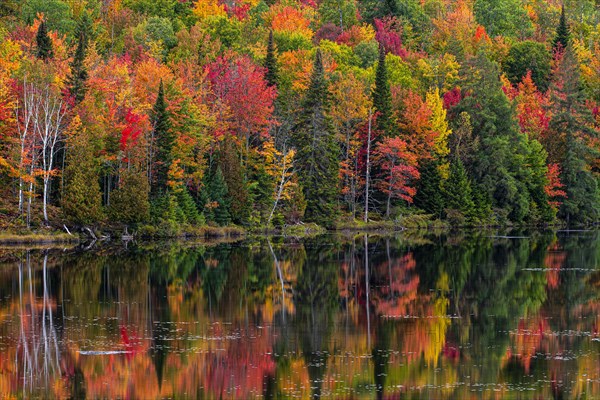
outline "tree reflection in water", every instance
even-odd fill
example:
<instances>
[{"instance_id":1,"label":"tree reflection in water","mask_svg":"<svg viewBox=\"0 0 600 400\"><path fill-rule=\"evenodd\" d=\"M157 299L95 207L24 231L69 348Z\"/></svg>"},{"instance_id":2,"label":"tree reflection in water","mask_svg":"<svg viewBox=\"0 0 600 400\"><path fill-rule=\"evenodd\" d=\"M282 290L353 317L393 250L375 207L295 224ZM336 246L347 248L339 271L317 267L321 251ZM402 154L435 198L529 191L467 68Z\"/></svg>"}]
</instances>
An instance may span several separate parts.
<instances>
[{"instance_id":1,"label":"tree reflection in water","mask_svg":"<svg viewBox=\"0 0 600 400\"><path fill-rule=\"evenodd\" d=\"M488 234L459 234L432 236L327 235L305 240L274 238L223 244L164 243L152 245L129 243L128 248L108 247L90 251L0 250L0 392L14 397L75 398L295 398L462 398L476 395L485 398L555 398L600 397L599 335L600 316L600 236L596 231L577 234L549 233L516 234L520 239Z\"/></svg>"}]
</instances>

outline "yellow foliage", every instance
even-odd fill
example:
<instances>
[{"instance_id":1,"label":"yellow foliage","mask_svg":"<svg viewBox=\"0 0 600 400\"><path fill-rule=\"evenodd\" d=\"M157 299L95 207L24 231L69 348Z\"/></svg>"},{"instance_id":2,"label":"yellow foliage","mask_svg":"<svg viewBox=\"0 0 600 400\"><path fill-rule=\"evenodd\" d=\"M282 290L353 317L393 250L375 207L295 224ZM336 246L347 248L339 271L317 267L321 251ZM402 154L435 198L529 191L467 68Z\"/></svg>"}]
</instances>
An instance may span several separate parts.
<instances>
[{"instance_id":1,"label":"yellow foliage","mask_svg":"<svg viewBox=\"0 0 600 400\"><path fill-rule=\"evenodd\" d=\"M432 130L436 133L434 140L434 152L437 158L442 161L439 170L443 179L447 179L449 171L446 158L450 152L448 145L448 139L452 131L448 126L447 113L443 106L443 102L438 88L429 91L426 96L426 102L431 111L430 121Z\"/></svg>"},{"instance_id":2,"label":"yellow foliage","mask_svg":"<svg viewBox=\"0 0 600 400\"><path fill-rule=\"evenodd\" d=\"M209 17L218 16L227 16L223 5L219 4L218 0L197 0L193 9L193 13L201 20L203 20Z\"/></svg>"}]
</instances>

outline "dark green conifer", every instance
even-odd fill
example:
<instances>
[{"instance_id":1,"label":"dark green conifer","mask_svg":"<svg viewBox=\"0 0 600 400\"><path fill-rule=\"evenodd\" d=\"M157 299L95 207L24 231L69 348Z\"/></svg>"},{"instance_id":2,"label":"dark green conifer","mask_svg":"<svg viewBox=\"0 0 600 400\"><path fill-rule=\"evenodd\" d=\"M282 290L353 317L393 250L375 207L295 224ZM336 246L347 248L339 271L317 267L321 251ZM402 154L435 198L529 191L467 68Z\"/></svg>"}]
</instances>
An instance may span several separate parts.
<instances>
[{"instance_id":1,"label":"dark green conifer","mask_svg":"<svg viewBox=\"0 0 600 400\"><path fill-rule=\"evenodd\" d=\"M379 59L376 70L375 85L372 95L373 103L375 109L378 113L377 120L377 128L385 134L389 135L393 133L392 118L392 102L390 86L386 64L385 60L386 54L384 47L380 44L379 51Z\"/></svg>"},{"instance_id":2,"label":"dark green conifer","mask_svg":"<svg viewBox=\"0 0 600 400\"><path fill-rule=\"evenodd\" d=\"M307 204L304 218L308 221L315 222L328 226L332 224L336 217L338 208L336 203L339 195L338 181L339 149L335 137L335 132L332 121L328 114L330 107L330 97L324 72L321 52L318 48L315 58L309 87L305 95L293 135L293 143L296 149L296 161L299 179Z\"/></svg>"},{"instance_id":3,"label":"dark green conifer","mask_svg":"<svg viewBox=\"0 0 600 400\"><path fill-rule=\"evenodd\" d=\"M36 37L36 42L37 50L36 54L38 59L47 60L53 58L53 50L52 41L48 34L46 24L44 20L39 25Z\"/></svg>"},{"instance_id":4,"label":"dark green conifer","mask_svg":"<svg viewBox=\"0 0 600 400\"><path fill-rule=\"evenodd\" d=\"M278 74L277 61L275 51L275 46L273 36L273 31L271 30L269 34L266 57L264 62L265 72L265 79L269 86L277 86Z\"/></svg>"},{"instance_id":5,"label":"dark green conifer","mask_svg":"<svg viewBox=\"0 0 600 400\"><path fill-rule=\"evenodd\" d=\"M459 158L456 158L451 162L450 175L443 187L446 206L447 210L456 210L461 212L465 218L469 218L472 215L474 208L472 189L470 180L462 163Z\"/></svg>"},{"instance_id":6,"label":"dark green conifer","mask_svg":"<svg viewBox=\"0 0 600 400\"><path fill-rule=\"evenodd\" d=\"M167 110L167 104L165 99L163 83L161 79L158 94L152 113L153 131L153 136L155 143L155 175L152 184L152 191L154 194L167 192L168 173L172 162L172 150L174 143L174 137L171 127L170 116Z\"/></svg>"},{"instance_id":7,"label":"dark green conifer","mask_svg":"<svg viewBox=\"0 0 600 400\"><path fill-rule=\"evenodd\" d=\"M72 223L83 225L87 225L92 224L101 220L103 215L102 204L102 199L99 181L98 165L94 156L92 147L81 134L75 134L69 141L69 149L66 160L67 165L64 171L65 184L63 192L64 194L61 203L64 216L66 220Z\"/></svg>"},{"instance_id":8,"label":"dark green conifer","mask_svg":"<svg viewBox=\"0 0 600 400\"><path fill-rule=\"evenodd\" d=\"M207 219L216 223L222 226L227 225L231 221L229 211L229 207L228 188L223 175L221 168L217 168L217 169L211 178L207 187L209 206L205 208L205 211Z\"/></svg>"},{"instance_id":9,"label":"dark green conifer","mask_svg":"<svg viewBox=\"0 0 600 400\"><path fill-rule=\"evenodd\" d=\"M71 70L67 83L69 88L70 93L73 97L76 103L81 102L85 96L86 86L88 75L87 70L84 63L88 47L91 34L91 21L88 12L84 11L77 25L75 32L77 40L77 47L70 66Z\"/></svg>"},{"instance_id":10,"label":"dark green conifer","mask_svg":"<svg viewBox=\"0 0 600 400\"><path fill-rule=\"evenodd\" d=\"M433 214L437 218L441 218L444 210L444 199L441 188L442 182L442 178L440 174L437 162L429 160L423 162L419 169L420 177L417 189L417 193L414 199L414 205L423 210L429 214Z\"/></svg>"},{"instance_id":11,"label":"dark green conifer","mask_svg":"<svg viewBox=\"0 0 600 400\"><path fill-rule=\"evenodd\" d=\"M562 168L561 179L568 196L563 201L558 215L569 223L580 223L596 221L600 213L599 201L600 197L597 179L593 174L591 170L590 160L597 158L598 154L587 145L590 140L597 138L598 132L593 128L594 122L592 114L586 106L586 97L580 82L580 72L578 63L572 46L568 45L555 73L550 88L550 108L552 117L549 124L551 136L558 137L565 135L558 151L551 155L552 160L560 163Z\"/></svg>"},{"instance_id":12,"label":"dark green conifer","mask_svg":"<svg viewBox=\"0 0 600 400\"><path fill-rule=\"evenodd\" d=\"M111 193L111 202L109 208L109 212L112 220L127 224L135 224L144 222L148 220L150 211L149 194L150 187L146 173L132 168L121 172L119 183L119 187Z\"/></svg>"},{"instance_id":13,"label":"dark green conifer","mask_svg":"<svg viewBox=\"0 0 600 400\"><path fill-rule=\"evenodd\" d=\"M555 37L553 41L553 50L556 51L558 50L563 51L567 48L570 42L570 32L567 21L565 11L564 4L561 10L561 14Z\"/></svg>"}]
</instances>

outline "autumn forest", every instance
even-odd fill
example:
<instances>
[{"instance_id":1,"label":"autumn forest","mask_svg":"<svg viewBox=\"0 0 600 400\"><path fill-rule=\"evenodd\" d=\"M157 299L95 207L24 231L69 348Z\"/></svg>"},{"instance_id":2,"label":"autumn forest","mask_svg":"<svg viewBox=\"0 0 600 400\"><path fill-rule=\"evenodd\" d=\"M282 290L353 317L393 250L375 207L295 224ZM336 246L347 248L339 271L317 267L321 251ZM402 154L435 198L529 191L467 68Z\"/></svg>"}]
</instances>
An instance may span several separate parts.
<instances>
[{"instance_id":1,"label":"autumn forest","mask_svg":"<svg viewBox=\"0 0 600 400\"><path fill-rule=\"evenodd\" d=\"M19 231L43 228L127 227L147 237L175 236L205 226L272 230L309 222L327 228L381 222L439 226L587 225L600 219L600 140L600 7L590 0L318 0L2 0L0 7L0 228Z\"/></svg>"}]
</instances>

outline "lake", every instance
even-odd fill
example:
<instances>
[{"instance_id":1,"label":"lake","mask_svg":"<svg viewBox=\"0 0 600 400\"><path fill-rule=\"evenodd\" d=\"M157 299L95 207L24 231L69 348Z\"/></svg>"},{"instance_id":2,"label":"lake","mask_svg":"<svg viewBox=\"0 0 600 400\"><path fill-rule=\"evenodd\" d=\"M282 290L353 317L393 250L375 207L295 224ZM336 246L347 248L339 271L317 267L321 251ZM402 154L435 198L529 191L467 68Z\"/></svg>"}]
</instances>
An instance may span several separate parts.
<instances>
[{"instance_id":1,"label":"lake","mask_svg":"<svg viewBox=\"0 0 600 400\"><path fill-rule=\"evenodd\" d=\"M485 232L421 235L403 232L392 236L373 234L325 235L306 239L260 238L231 243L164 242L97 245L89 249L0 249L0 398L181 398L222 399L273 398L418 399L506 398L535 399L600 398L600 235L598 231L520 232L507 235Z\"/></svg>"}]
</instances>

